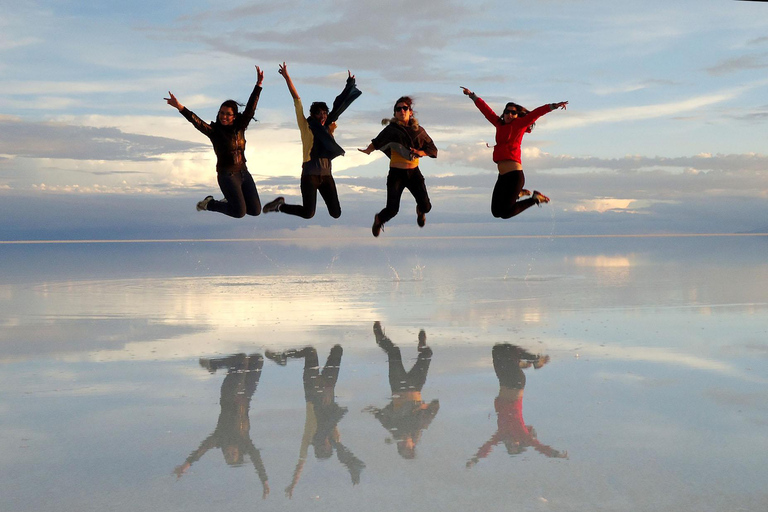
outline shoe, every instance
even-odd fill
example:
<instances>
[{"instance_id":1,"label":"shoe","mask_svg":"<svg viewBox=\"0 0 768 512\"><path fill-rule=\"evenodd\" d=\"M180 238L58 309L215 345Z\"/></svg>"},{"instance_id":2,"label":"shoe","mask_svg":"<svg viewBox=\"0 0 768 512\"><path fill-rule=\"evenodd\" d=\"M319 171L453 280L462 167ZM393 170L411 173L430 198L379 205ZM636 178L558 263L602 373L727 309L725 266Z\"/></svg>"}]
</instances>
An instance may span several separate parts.
<instances>
[{"instance_id":1,"label":"shoe","mask_svg":"<svg viewBox=\"0 0 768 512\"><path fill-rule=\"evenodd\" d=\"M265 350L265 357L266 357L281 366L286 366L287 362L287 357L285 353L279 353L273 352L269 350Z\"/></svg>"},{"instance_id":2,"label":"shoe","mask_svg":"<svg viewBox=\"0 0 768 512\"><path fill-rule=\"evenodd\" d=\"M213 196L208 195L210 196L207 196L202 200L197 203L196 207L197 211L201 211L208 210L208 205L212 200L213 202Z\"/></svg>"},{"instance_id":3,"label":"shoe","mask_svg":"<svg viewBox=\"0 0 768 512\"><path fill-rule=\"evenodd\" d=\"M262 209L262 213L279 212L281 207L285 202L284 197L280 196L274 200L264 205Z\"/></svg>"},{"instance_id":4,"label":"shoe","mask_svg":"<svg viewBox=\"0 0 768 512\"><path fill-rule=\"evenodd\" d=\"M420 209L418 205L417 205L416 209L417 217L417 223L420 228L423 228L425 225L425 221L426 221L425 217L425 213L423 213Z\"/></svg>"},{"instance_id":5,"label":"shoe","mask_svg":"<svg viewBox=\"0 0 768 512\"><path fill-rule=\"evenodd\" d=\"M531 196L531 192L530 191L526 189L522 189L518 197L520 198L524 197Z\"/></svg>"},{"instance_id":6,"label":"shoe","mask_svg":"<svg viewBox=\"0 0 768 512\"><path fill-rule=\"evenodd\" d=\"M534 190L532 194L532 198L536 204L540 206L542 202L543 203L548 203L550 202L550 198L542 194L538 191Z\"/></svg>"},{"instance_id":7,"label":"shoe","mask_svg":"<svg viewBox=\"0 0 768 512\"><path fill-rule=\"evenodd\" d=\"M380 222L378 214L376 214L374 218L374 221L372 227L372 233L374 237L378 237L380 235L382 228L383 224Z\"/></svg>"}]
</instances>

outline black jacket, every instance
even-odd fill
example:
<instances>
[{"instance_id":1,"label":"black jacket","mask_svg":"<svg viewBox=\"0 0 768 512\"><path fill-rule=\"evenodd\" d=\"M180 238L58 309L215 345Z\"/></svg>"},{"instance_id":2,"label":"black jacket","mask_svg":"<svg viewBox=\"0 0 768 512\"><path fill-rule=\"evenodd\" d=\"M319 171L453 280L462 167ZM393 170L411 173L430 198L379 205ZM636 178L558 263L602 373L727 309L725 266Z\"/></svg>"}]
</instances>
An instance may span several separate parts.
<instances>
[{"instance_id":1,"label":"black jacket","mask_svg":"<svg viewBox=\"0 0 768 512\"><path fill-rule=\"evenodd\" d=\"M232 125L224 126L217 121L209 123L204 122L195 114L185 107L180 113L201 132L210 139L217 157L216 172L236 172L246 168L245 147L246 143L244 133L251 119L253 118L262 88L256 84L243 111L236 116Z\"/></svg>"}]
</instances>

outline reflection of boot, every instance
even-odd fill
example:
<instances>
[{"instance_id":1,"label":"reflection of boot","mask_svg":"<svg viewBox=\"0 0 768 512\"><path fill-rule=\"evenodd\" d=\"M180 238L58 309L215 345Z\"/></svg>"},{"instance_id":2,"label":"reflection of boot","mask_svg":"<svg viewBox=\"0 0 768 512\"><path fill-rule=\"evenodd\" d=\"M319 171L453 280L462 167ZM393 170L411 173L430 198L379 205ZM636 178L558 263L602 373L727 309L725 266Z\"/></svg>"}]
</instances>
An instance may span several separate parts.
<instances>
[{"instance_id":1,"label":"reflection of boot","mask_svg":"<svg viewBox=\"0 0 768 512\"><path fill-rule=\"evenodd\" d=\"M287 362L287 358L285 352L279 353L273 352L269 350L265 350L265 357L266 357L281 366L286 366Z\"/></svg>"},{"instance_id":2,"label":"reflection of boot","mask_svg":"<svg viewBox=\"0 0 768 512\"><path fill-rule=\"evenodd\" d=\"M426 341L426 334L424 330L423 329L419 331L418 340L418 351L421 352L425 349L427 348Z\"/></svg>"},{"instance_id":3,"label":"reflection of boot","mask_svg":"<svg viewBox=\"0 0 768 512\"><path fill-rule=\"evenodd\" d=\"M211 374L215 373L217 366L215 362L205 358L200 358L199 361L200 366L207 369Z\"/></svg>"},{"instance_id":4,"label":"reflection of boot","mask_svg":"<svg viewBox=\"0 0 768 512\"><path fill-rule=\"evenodd\" d=\"M383 340L385 336L380 323L379 321L376 321L373 326L373 330L376 340L377 344L380 344L382 340Z\"/></svg>"}]
</instances>

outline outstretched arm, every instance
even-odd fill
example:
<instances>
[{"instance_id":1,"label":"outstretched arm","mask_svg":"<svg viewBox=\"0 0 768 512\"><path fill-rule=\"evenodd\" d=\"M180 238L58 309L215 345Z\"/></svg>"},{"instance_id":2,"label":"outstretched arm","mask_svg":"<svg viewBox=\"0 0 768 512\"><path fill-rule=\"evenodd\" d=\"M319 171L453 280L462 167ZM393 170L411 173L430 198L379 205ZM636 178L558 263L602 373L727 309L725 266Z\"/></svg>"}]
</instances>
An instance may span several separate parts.
<instances>
[{"instance_id":1,"label":"outstretched arm","mask_svg":"<svg viewBox=\"0 0 768 512\"><path fill-rule=\"evenodd\" d=\"M257 75L257 82L251 94L240 119L244 120L240 123L244 126L247 126L254 115L262 87L264 75L263 71L256 65Z\"/></svg>"},{"instance_id":2,"label":"outstretched arm","mask_svg":"<svg viewBox=\"0 0 768 512\"><path fill-rule=\"evenodd\" d=\"M469 97L474 102L476 106L491 124L498 127L501 123L497 114L480 98L473 92L465 87L461 87L463 93Z\"/></svg>"},{"instance_id":3,"label":"outstretched arm","mask_svg":"<svg viewBox=\"0 0 768 512\"><path fill-rule=\"evenodd\" d=\"M294 100L300 99L300 98L296 89L288 72L286 63L284 61L279 67L279 73L285 80L288 87L290 93Z\"/></svg>"},{"instance_id":4,"label":"outstretched arm","mask_svg":"<svg viewBox=\"0 0 768 512\"><path fill-rule=\"evenodd\" d=\"M164 98L165 101L166 99L167 104L181 111L185 108L170 91L168 93L170 97L168 98Z\"/></svg>"},{"instance_id":5,"label":"outstretched arm","mask_svg":"<svg viewBox=\"0 0 768 512\"><path fill-rule=\"evenodd\" d=\"M461 86L460 87L464 94L474 101L478 98L477 97L472 91L465 87Z\"/></svg>"}]
</instances>

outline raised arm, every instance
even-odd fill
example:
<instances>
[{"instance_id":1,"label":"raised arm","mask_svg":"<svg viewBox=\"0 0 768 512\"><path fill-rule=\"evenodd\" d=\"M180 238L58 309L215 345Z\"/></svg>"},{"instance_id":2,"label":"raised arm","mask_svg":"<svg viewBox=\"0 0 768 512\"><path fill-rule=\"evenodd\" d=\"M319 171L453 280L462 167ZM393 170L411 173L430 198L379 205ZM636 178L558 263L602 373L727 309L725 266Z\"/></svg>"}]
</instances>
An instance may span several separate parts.
<instances>
[{"instance_id":1,"label":"raised arm","mask_svg":"<svg viewBox=\"0 0 768 512\"><path fill-rule=\"evenodd\" d=\"M480 98L472 91L465 87L461 87L463 93L469 97L474 102L477 107L488 121L495 126L499 126L501 123L497 114Z\"/></svg>"},{"instance_id":2,"label":"raised arm","mask_svg":"<svg viewBox=\"0 0 768 512\"><path fill-rule=\"evenodd\" d=\"M195 114L181 104L173 94L169 90L169 98L164 98L169 105L177 109L195 128L206 136L210 136L212 130L210 125L201 119Z\"/></svg>"},{"instance_id":3,"label":"raised arm","mask_svg":"<svg viewBox=\"0 0 768 512\"><path fill-rule=\"evenodd\" d=\"M263 71L256 65L257 75L257 82L251 94L240 119L244 119L243 124L246 126L254 116L256 108L261 92L264 75Z\"/></svg>"},{"instance_id":4,"label":"raised arm","mask_svg":"<svg viewBox=\"0 0 768 512\"><path fill-rule=\"evenodd\" d=\"M298 100L300 98L288 72L286 63L284 61L279 67L279 73L285 80L288 87L290 93L294 100Z\"/></svg>"},{"instance_id":5,"label":"raised arm","mask_svg":"<svg viewBox=\"0 0 768 512\"><path fill-rule=\"evenodd\" d=\"M181 112L184 108L184 107L170 91L167 93L169 94L169 98L164 98L165 101L166 99L167 104L175 108Z\"/></svg>"},{"instance_id":6,"label":"raised arm","mask_svg":"<svg viewBox=\"0 0 768 512\"><path fill-rule=\"evenodd\" d=\"M359 97L362 93L356 86L355 76L348 69L348 77L346 81L345 87L341 93L335 98L333 105L326 121L326 125L329 125L335 122L339 117L349 106L353 101Z\"/></svg>"}]
</instances>

